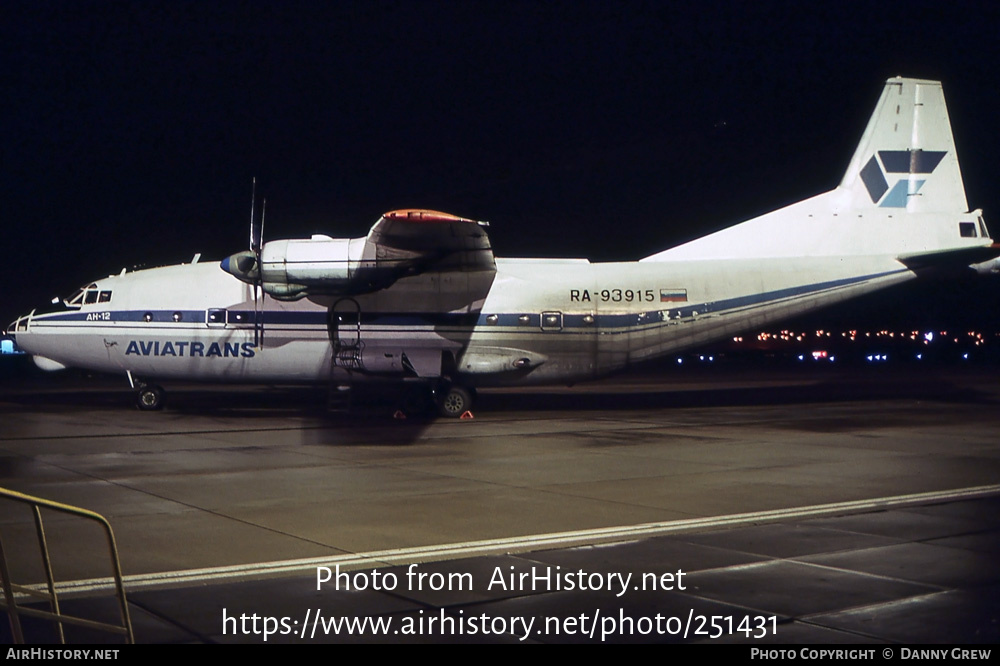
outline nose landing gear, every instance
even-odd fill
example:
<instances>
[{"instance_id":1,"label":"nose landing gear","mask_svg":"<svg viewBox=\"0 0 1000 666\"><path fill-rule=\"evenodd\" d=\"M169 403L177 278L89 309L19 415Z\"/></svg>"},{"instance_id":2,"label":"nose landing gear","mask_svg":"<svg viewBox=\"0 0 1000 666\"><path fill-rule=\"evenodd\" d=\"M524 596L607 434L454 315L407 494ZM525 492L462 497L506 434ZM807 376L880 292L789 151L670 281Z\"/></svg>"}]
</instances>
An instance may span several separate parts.
<instances>
[{"instance_id":1,"label":"nose landing gear","mask_svg":"<svg viewBox=\"0 0 1000 666\"><path fill-rule=\"evenodd\" d=\"M163 409L164 404L164 389L157 385L143 385L139 386L136 395L136 404L137 408L143 411L151 411Z\"/></svg>"}]
</instances>

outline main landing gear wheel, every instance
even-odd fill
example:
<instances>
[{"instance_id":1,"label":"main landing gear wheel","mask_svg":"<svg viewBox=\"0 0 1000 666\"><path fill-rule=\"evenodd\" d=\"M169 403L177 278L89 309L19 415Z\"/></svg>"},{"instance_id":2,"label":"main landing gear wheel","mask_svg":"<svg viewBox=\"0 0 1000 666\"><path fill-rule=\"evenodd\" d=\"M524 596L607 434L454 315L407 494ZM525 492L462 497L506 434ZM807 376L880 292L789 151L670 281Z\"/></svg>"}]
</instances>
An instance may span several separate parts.
<instances>
[{"instance_id":1,"label":"main landing gear wheel","mask_svg":"<svg viewBox=\"0 0 1000 666\"><path fill-rule=\"evenodd\" d=\"M139 388L137 392L136 403L138 409L145 411L159 410L163 408L164 402L164 392L163 388L157 385L147 385Z\"/></svg>"},{"instance_id":2,"label":"main landing gear wheel","mask_svg":"<svg viewBox=\"0 0 1000 666\"><path fill-rule=\"evenodd\" d=\"M438 405L440 415L449 418L458 418L467 411L471 409L474 398L472 391L459 386L451 386L443 389Z\"/></svg>"}]
</instances>

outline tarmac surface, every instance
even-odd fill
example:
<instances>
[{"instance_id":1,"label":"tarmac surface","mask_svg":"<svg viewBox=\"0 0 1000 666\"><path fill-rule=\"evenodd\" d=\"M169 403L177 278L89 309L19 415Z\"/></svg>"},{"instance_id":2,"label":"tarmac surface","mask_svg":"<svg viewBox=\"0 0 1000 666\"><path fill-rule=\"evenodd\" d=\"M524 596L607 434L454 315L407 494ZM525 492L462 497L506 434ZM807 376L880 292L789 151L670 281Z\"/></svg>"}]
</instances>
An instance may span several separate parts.
<instances>
[{"instance_id":1,"label":"tarmac surface","mask_svg":"<svg viewBox=\"0 0 1000 666\"><path fill-rule=\"evenodd\" d=\"M325 391L275 387L180 387L162 412L138 412L118 379L6 380L0 386L0 487L96 511L114 526L137 643L474 642L622 642L779 643L995 643L1000 638L1000 394L995 369L923 367L834 369L816 367L805 370L702 370L620 377L573 388L481 391L474 420L395 421L391 403L358 401L351 412L328 409ZM109 560L100 532L86 521L42 511L63 612L114 621L118 607L108 591ZM3 502L0 529L13 581L38 585L45 579L29 509ZM52 624L21 617L28 642L55 641ZM117 637L68 626L67 642L119 641Z\"/></svg>"}]
</instances>

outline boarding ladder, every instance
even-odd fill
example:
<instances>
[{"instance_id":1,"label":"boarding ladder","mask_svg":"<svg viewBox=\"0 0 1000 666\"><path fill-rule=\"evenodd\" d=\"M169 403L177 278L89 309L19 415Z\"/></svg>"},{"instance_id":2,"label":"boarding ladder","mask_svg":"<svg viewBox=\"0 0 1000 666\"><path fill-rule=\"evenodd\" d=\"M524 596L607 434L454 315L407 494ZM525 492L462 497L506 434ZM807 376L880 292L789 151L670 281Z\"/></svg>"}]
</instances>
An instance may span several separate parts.
<instances>
[{"instance_id":1,"label":"boarding ladder","mask_svg":"<svg viewBox=\"0 0 1000 666\"><path fill-rule=\"evenodd\" d=\"M328 314L329 335L332 347L330 363L330 377L328 395L328 410L336 410L351 411L353 406L353 383L355 372L363 370L363 360L364 342L361 336L361 316L359 304L353 298L346 298L338 301L332 306Z\"/></svg>"}]
</instances>

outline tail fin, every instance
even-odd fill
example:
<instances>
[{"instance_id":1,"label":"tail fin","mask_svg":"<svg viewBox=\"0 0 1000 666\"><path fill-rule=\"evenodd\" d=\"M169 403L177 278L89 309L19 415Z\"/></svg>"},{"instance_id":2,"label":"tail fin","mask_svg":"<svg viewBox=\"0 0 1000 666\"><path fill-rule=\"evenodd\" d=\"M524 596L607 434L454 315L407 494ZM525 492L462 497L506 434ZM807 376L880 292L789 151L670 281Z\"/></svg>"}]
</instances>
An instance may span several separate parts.
<instances>
[{"instance_id":1,"label":"tail fin","mask_svg":"<svg viewBox=\"0 0 1000 666\"><path fill-rule=\"evenodd\" d=\"M940 82L896 77L888 80L860 142L840 185L835 189L646 258L641 261L671 261L713 259L753 259L769 257L797 257L886 255L896 258L927 255L992 244L978 210L969 212L943 91Z\"/></svg>"},{"instance_id":2,"label":"tail fin","mask_svg":"<svg viewBox=\"0 0 1000 666\"><path fill-rule=\"evenodd\" d=\"M840 186L850 191L850 208L857 209L876 207L894 209L904 208L910 212L939 212L962 213L968 210L963 184L941 82L896 77L888 80Z\"/></svg>"}]
</instances>

